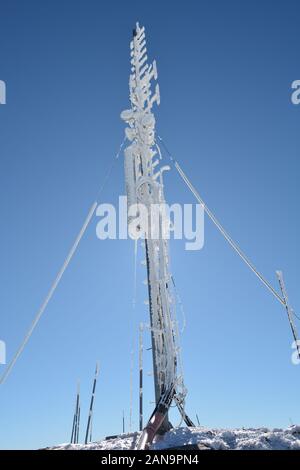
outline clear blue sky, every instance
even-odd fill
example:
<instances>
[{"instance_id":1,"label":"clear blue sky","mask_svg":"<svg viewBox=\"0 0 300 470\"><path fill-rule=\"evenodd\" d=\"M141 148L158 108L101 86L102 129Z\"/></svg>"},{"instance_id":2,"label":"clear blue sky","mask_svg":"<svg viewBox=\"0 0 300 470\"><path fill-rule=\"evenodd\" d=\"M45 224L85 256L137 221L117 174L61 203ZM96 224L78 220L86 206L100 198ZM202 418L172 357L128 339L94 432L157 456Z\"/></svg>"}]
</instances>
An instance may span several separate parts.
<instances>
[{"instance_id":1,"label":"clear blue sky","mask_svg":"<svg viewBox=\"0 0 300 470\"><path fill-rule=\"evenodd\" d=\"M129 45L132 28L137 20L146 27L149 57L157 59L162 103L156 112L159 131L208 204L262 272L276 285L275 269L284 270L289 296L296 310L300 310L299 279L299 147L300 107L290 104L291 82L300 78L299 45L299 3L295 1L162 1L33 1L0 0L0 78L7 83L7 104L0 107L1 210L0 255L1 259L0 338L7 342L7 355L10 360L32 320L87 213L112 158L123 138L124 126L118 116L128 105ZM82 421L85 426L95 361L101 361L95 409L94 438L121 431L123 408L128 425L130 352L133 332L140 320L147 321L146 289L142 282L146 272L139 268L137 310L132 313L133 271L133 241L97 241L94 220L47 310L9 379L0 389L0 448L34 448L69 441L77 378L82 381ZM300 423L299 395L300 368L291 364L291 336L284 309L256 280L206 218L204 250L186 253L181 242L172 242L172 268L185 309L188 324L182 339L186 386L189 390L186 409L194 420L196 411L202 424L213 427L258 426L289 426L290 420ZM192 202L192 198L174 171L165 177L168 201ZM103 202L114 202L124 191L122 160L102 195ZM146 378L147 413L151 413L152 378ZM135 383L134 425L137 429L137 388Z\"/></svg>"}]
</instances>

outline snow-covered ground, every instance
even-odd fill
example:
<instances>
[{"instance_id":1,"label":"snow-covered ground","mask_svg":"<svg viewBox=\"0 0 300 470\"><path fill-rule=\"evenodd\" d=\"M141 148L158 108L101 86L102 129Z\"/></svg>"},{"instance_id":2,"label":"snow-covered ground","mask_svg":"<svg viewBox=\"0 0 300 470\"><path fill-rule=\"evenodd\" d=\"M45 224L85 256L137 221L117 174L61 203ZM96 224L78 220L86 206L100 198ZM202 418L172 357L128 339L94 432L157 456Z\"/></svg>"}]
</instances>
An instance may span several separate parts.
<instances>
[{"instance_id":1,"label":"snow-covered ground","mask_svg":"<svg viewBox=\"0 0 300 470\"><path fill-rule=\"evenodd\" d=\"M222 429L211 429L200 427L189 428L185 427L181 428L175 428L164 435L164 437L154 443L151 448L153 450L166 449L171 447L175 447L200 443L210 449L219 450L300 450L300 426L295 425L285 429L269 429L265 428L235 429L230 430ZM108 440L103 440L86 445L76 445L64 444L50 448L56 450L125 450L134 449L139 435L139 433L129 435L121 435L116 438Z\"/></svg>"}]
</instances>

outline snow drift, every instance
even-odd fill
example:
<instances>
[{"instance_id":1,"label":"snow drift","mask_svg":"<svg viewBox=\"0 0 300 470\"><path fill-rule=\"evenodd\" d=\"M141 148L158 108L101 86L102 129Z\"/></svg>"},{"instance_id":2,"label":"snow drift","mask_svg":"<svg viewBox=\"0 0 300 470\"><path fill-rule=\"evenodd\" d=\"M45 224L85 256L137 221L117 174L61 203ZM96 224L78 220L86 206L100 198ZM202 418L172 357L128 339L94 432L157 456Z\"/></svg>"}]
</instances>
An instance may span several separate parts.
<instances>
[{"instance_id":1,"label":"snow drift","mask_svg":"<svg viewBox=\"0 0 300 470\"><path fill-rule=\"evenodd\" d=\"M199 444L208 449L217 450L300 450L300 426L294 425L286 429L249 428L235 429L211 429L200 427L186 428L175 428L168 432L161 438L152 444L151 450L159 450ZM124 434L114 438L102 440L85 445L76 444L64 444L49 448L52 450L129 450L134 449L140 433L135 433L131 434Z\"/></svg>"}]
</instances>

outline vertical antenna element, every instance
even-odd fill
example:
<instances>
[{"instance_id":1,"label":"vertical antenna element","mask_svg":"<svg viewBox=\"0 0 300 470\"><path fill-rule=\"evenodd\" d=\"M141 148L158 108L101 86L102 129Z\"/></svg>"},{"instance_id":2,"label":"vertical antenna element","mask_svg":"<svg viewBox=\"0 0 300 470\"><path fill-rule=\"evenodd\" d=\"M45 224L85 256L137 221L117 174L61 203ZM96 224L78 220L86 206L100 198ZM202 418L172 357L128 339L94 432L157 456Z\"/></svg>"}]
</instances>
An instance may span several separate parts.
<instances>
[{"instance_id":1,"label":"vertical antenna element","mask_svg":"<svg viewBox=\"0 0 300 470\"><path fill-rule=\"evenodd\" d=\"M130 371L130 400L129 419L129 432L132 432L132 419L133 401L133 376L134 358L134 352L132 348L131 352Z\"/></svg>"},{"instance_id":2,"label":"vertical antenna element","mask_svg":"<svg viewBox=\"0 0 300 470\"><path fill-rule=\"evenodd\" d=\"M70 442L71 444L74 443L75 428L76 426L76 407L75 405L75 410L73 418L73 422L72 429L71 438Z\"/></svg>"},{"instance_id":3,"label":"vertical antenna element","mask_svg":"<svg viewBox=\"0 0 300 470\"><path fill-rule=\"evenodd\" d=\"M77 417L76 435L76 444L78 444L79 440L80 424L80 419L81 409L80 404L79 402Z\"/></svg>"},{"instance_id":4,"label":"vertical antenna element","mask_svg":"<svg viewBox=\"0 0 300 470\"><path fill-rule=\"evenodd\" d=\"M80 418L80 383L78 380L76 399L75 410L73 420L72 431L71 436L71 440L70 442L75 444L78 443L79 428Z\"/></svg>"},{"instance_id":5,"label":"vertical antenna element","mask_svg":"<svg viewBox=\"0 0 300 470\"><path fill-rule=\"evenodd\" d=\"M139 430L142 431L143 429L143 325L141 322L140 326L139 335Z\"/></svg>"},{"instance_id":6,"label":"vertical antenna element","mask_svg":"<svg viewBox=\"0 0 300 470\"><path fill-rule=\"evenodd\" d=\"M93 407L95 395L96 386L99 369L98 362L96 365L94 380L93 385L91 398L89 412L87 426L85 438L85 444L87 444L88 443L89 433L91 425L93 412Z\"/></svg>"},{"instance_id":7,"label":"vertical antenna element","mask_svg":"<svg viewBox=\"0 0 300 470\"><path fill-rule=\"evenodd\" d=\"M124 411L123 409L122 424L122 431L124 435L125 433L125 418Z\"/></svg>"},{"instance_id":8,"label":"vertical antenna element","mask_svg":"<svg viewBox=\"0 0 300 470\"><path fill-rule=\"evenodd\" d=\"M91 417L90 427L90 431L89 442L92 442L92 438L93 424L93 414Z\"/></svg>"}]
</instances>

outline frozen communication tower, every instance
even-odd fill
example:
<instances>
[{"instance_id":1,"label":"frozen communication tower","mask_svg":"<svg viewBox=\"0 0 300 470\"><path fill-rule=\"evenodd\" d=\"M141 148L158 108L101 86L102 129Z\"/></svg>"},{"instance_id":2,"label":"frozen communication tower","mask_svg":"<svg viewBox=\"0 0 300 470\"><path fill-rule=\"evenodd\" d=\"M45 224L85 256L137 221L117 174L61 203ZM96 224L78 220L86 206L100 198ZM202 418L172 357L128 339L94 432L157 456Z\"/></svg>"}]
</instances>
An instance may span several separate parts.
<instances>
[{"instance_id":1,"label":"frozen communication tower","mask_svg":"<svg viewBox=\"0 0 300 470\"><path fill-rule=\"evenodd\" d=\"M124 155L125 176L128 207L128 218L129 230L133 212L132 207L138 213L142 206L146 208L147 230L138 227L141 231L140 235L145 239L145 251L149 300L150 324L152 343L153 364L156 410L160 412L160 433L170 428L167 411L173 399L177 405L181 413L185 416L184 409L185 391L182 374L178 369L179 362L178 331L175 315L175 303L172 288L172 279L169 268L169 250L167 237L163 237L164 227L170 223L164 210L165 204L163 178L163 172L169 170L169 166L161 166L161 156L155 138L155 119L152 108L155 103L159 106L160 100L159 87L157 83L157 70L155 60L150 66L148 63L145 36L145 29L137 24L130 44L131 54L131 72L129 82L131 108L122 112L120 117L129 125L125 130L126 136L130 143L125 150ZM155 212L156 218L152 217Z\"/></svg>"}]
</instances>

